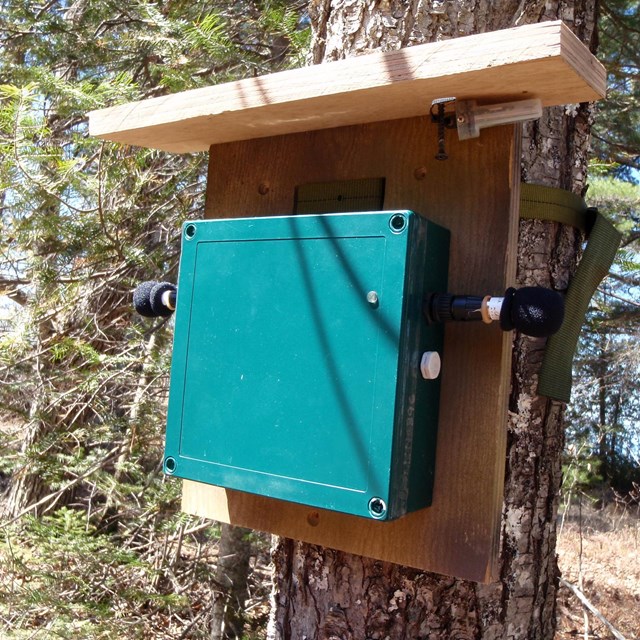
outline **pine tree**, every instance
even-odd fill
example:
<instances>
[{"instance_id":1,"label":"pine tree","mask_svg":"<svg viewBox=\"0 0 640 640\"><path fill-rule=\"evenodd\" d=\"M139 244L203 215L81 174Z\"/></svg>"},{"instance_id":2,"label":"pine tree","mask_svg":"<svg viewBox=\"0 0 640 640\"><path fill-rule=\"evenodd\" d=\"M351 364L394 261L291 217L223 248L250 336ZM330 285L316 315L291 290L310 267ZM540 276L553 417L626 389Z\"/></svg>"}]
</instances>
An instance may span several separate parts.
<instances>
[{"instance_id":1,"label":"pine tree","mask_svg":"<svg viewBox=\"0 0 640 640\"><path fill-rule=\"evenodd\" d=\"M186 627L207 628L210 612L198 616L187 602L176 619L160 600L170 593L185 530L203 530L178 514L176 488L165 484L160 470L170 348L170 323L149 323L132 314L131 291L140 280L175 280L182 220L202 217L206 159L203 155L177 156L104 143L88 137L86 115L92 109L269 71L295 63L306 41L295 9L282 2L93 2L59 0L41 6L20 2L3 3L0 19L0 188L2 199L0 238L0 294L19 305L13 331L0 336L0 411L20 426L20 448L1 431L2 471L9 486L2 525L32 560L29 570L39 573L48 560L37 551L43 529L49 528L54 546L58 526L77 535L77 552L66 569L61 561L48 572L66 586L58 594L55 581L44 581L39 625L67 633L95 619L96 634L107 628L115 635L114 617L127 599L112 591L106 597L91 574L96 564L89 563L90 537L112 552L119 544L138 553L102 567L136 583L131 593L146 589L170 622L156 620L153 606L148 619L136 622L137 632L160 637L163 623L179 635ZM20 609L35 592L27 590L0 593L3 620L26 620ZM0 556L17 572L23 571L9 539L7 548L3 539ZM195 568L187 565L181 579L201 588ZM136 557L150 566L143 580L133 576ZM211 573L206 560L194 560L201 574ZM82 520L86 537L81 536L76 519ZM103 601L115 605L101 609Z\"/></svg>"},{"instance_id":2,"label":"pine tree","mask_svg":"<svg viewBox=\"0 0 640 640\"><path fill-rule=\"evenodd\" d=\"M604 498L631 491L634 483L640 482L640 466L637 452L640 445L636 427L639 417L639 399L636 381L640 365L635 347L640 330L640 306L636 300L640 269L638 224L640 220L640 187L618 178L600 176L591 181L587 201L609 217L623 234L622 245L610 274L593 297L579 343L574 366L575 387L568 417L568 467L571 471L566 480L569 484L577 482L582 488L597 489Z\"/></svg>"},{"instance_id":3,"label":"pine tree","mask_svg":"<svg viewBox=\"0 0 640 640\"><path fill-rule=\"evenodd\" d=\"M598 107L593 140L595 153L600 160L610 166L616 174L627 179L633 179L633 171L640 171L640 118L637 107L640 96L640 82L638 81L640 69L640 10L635 2L627 0L600 0L600 56L608 71L608 91L607 100Z\"/></svg>"}]
</instances>

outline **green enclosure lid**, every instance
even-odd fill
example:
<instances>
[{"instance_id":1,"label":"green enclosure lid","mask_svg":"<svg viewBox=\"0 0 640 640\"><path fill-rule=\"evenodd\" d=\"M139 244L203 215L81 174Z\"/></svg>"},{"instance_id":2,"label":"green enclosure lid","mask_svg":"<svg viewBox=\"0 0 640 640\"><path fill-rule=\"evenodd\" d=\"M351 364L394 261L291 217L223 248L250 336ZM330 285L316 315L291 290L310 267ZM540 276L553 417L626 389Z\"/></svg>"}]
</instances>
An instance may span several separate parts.
<instances>
[{"instance_id":1,"label":"green enclosure lid","mask_svg":"<svg viewBox=\"0 0 640 640\"><path fill-rule=\"evenodd\" d=\"M219 220L189 223L184 227L172 367L165 470L185 478L369 517L386 519L395 509L394 433L404 413L398 407L399 376L406 377L404 349L408 309L420 323L419 298L410 288L409 258L426 222L410 211Z\"/></svg>"}]
</instances>

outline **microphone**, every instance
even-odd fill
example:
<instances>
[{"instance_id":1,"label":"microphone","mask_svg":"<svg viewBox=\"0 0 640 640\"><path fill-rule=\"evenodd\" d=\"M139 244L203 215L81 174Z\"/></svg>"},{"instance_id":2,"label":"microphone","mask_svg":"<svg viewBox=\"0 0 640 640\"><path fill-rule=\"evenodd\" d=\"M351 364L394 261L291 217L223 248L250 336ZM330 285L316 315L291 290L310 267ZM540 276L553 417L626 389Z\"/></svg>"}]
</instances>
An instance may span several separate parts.
<instances>
[{"instance_id":1,"label":"microphone","mask_svg":"<svg viewBox=\"0 0 640 640\"><path fill-rule=\"evenodd\" d=\"M557 332L562 324L564 317L564 302L562 297L555 291L541 287L524 287L519 289L509 288L501 298L488 295L483 297L458 295L447 293L428 293L423 304L423 314L429 324L453 321L464 321L481 320L486 323L498 320L503 331L515 329L526 335L534 337L547 337Z\"/></svg>"},{"instance_id":2,"label":"microphone","mask_svg":"<svg viewBox=\"0 0 640 640\"><path fill-rule=\"evenodd\" d=\"M423 302L423 313L428 323L433 324L454 321L482 321L488 324L497 320L504 331L515 329L526 335L534 337L547 337L557 332L562 324L564 317L564 302L562 297L555 291L541 287L524 287L519 289L509 288L502 297L456 295L448 293L428 293ZM134 309L143 317L168 317L176 310L177 288L172 283L166 282L146 281L137 286L133 294Z\"/></svg>"},{"instance_id":3,"label":"microphone","mask_svg":"<svg viewBox=\"0 0 640 640\"><path fill-rule=\"evenodd\" d=\"M134 307L138 314L145 317L168 317L174 312L176 307L177 291L176 287L171 283L167 282L145 281L137 286L133 293L133 301Z\"/></svg>"}]
</instances>

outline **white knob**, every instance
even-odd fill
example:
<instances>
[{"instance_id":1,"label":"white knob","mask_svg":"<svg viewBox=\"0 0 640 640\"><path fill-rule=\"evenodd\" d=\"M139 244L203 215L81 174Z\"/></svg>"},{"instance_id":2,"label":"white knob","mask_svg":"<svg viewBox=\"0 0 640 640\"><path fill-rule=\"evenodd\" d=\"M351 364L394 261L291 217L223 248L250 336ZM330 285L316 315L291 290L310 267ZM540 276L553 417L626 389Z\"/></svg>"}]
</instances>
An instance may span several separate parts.
<instances>
[{"instance_id":1,"label":"white knob","mask_svg":"<svg viewBox=\"0 0 640 640\"><path fill-rule=\"evenodd\" d=\"M428 352L424 352L421 359L420 368L422 375L425 380L431 380L435 379L439 376L441 368L441 360L438 352L432 351Z\"/></svg>"}]
</instances>

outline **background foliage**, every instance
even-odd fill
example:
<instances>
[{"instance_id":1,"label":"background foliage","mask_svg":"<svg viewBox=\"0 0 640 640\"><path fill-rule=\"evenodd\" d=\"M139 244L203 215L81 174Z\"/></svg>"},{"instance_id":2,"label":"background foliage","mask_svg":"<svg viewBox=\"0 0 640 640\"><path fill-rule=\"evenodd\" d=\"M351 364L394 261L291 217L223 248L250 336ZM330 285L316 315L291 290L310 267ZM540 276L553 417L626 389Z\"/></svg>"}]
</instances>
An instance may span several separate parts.
<instances>
[{"instance_id":1,"label":"background foliage","mask_svg":"<svg viewBox=\"0 0 640 640\"><path fill-rule=\"evenodd\" d=\"M610 219L623 234L623 241L614 266L592 300L582 332L574 365L574 389L568 415L566 485L589 489L599 499L628 495L640 481L640 412L637 380L640 373L640 359L636 346L640 330L640 190L638 183L640 166L640 86L638 82L640 67L640 10L637 4L623 0L602 0L599 25L600 41L599 56L608 70L608 98L598 105L598 112L593 131L593 155L587 203L596 207Z\"/></svg>"},{"instance_id":2,"label":"background foliage","mask_svg":"<svg viewBox=\"0 0 640 640\"><path fill-rule=\"evenodd\" d=\"M161 463L171 323L145 321L131 313L131 290L146 279L176 280L181 222L202 216L206 154L179 156L104 143L87 136L88 110L301 65L308 45L304 1L227 1L53 0L39 4L26 0L2 0L0 15L0 474L4 513L0 531L0 626L15 638L212 637L212 611L219 589L216 565L218 529L178 513L178 483L164 482ZM624 250L592 303L576 360L574 396L568 419L567 482L572 489L629 492L638 478L638 322L640 192L637 183L640 149L637 82L640 23L636 4L622 0L602 0L601 56L610 71L611 97L601 106L595 128L592 188L587 196L625 232ZM253 542L253 572L248 587L247 638L263 633L266 591L264 576L265 546Z\"/></svg>"},{"instance_id":3,"label":"background foliage","mask_svg":"<svg viewBox=\"0 0 640 640\"><path fill-rule=\"evenodd\" d=\"M179 156L104 143L88 136L86 114L94 109L302 64L309 34L300 23L301 4L278 2L237 2L55 1L43 3L4 1L0 15L0 282L5 330L0 336L0 471L6 489L0 543L0 626L23 637L210 637L212 604L216 595L214 554L219 532L179 513L178 483L166 483L160 470L170 348L170 322L148 322L132 314L131 290L146 279L176 280L181 222L202 216L207 154Z\"/></svg>"}]
</instances>

